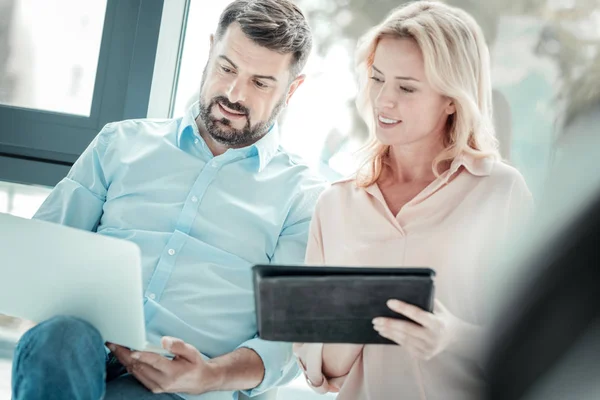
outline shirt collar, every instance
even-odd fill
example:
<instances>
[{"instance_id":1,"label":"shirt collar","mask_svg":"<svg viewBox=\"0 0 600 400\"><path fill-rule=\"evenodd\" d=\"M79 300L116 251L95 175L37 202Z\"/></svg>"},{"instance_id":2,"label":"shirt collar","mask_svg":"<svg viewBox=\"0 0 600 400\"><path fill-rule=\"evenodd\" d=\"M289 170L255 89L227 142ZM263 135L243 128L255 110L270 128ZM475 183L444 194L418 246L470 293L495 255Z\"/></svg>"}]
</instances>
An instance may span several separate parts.
<instances>
[{"instance_id":1,"label":"shirt collar","mask_svg":"<svg viewBox=\"0 0 600 400\"><path fill-rule=\"evenodd\" d=\"M256 142L253 146L257 149L259 157L259 172L263 170L275 156L279 148L279 128L277 123L274 123L270 128L266 135Z\"/></svg>"},{"instance_id":2,"label":"shirt collar","mask_svg":"<svg viewBox=\"0 0 600 400\"><path fill-rule=\"evenodd\" d=\"M266 135L252 145L243 148L228 150L228 152L239 153L243 154L247 157L258 154L259 163L258 164L258 173L266 167L276 154L279 148L279 128L276 122L270 128ZM208 147L201 136L196 123L196 119L199 114L199 103L197 100L189 109L182 119L177 136L177 142L179 147L187 134L191 134L194 139L198 138L209 153Z\"/></svg>"},{"instance_id":3,"label":"shirt collar","mask_svg":"<svg viewBox=\"0 0 600 400\"><path fill-rule=\"evenodd\" d=\"M448 181L462 166L472 175L482 177L490 175L493 168L494 162L493 157L480 156L478 157L472 154L465 152L463 152L453 160L449 169L446 173L443 174L444 180Z\"/></svg>"},{"instance_id":4,"label":"shirt collar","mask_svg":"<svg viewBox=\"0 0 600 400\"><path fill-rule=\"evenodd\" d=\"M451 178L459 171L461 167L464 167L466 171L475 176L483 177L490 175L494 164L494 159L491 157L477 157L469 153L463 152L452 160L450 168L443 173L429 186L416 196L413 201L430 196L432 194L448 183ZM385 203L379 187L376 182L375 183L365 188L366 191L380 200Z\"/></svg>"},{"instance_id":5,"label":"shirt collar","mask_svg":"<svg viewBox=\"0 0 600 400\"><path fill-rule=\"evenodd\" d=\"M177 136L177 143L178 147L182 148L182 143L187 136L191 135L192 139L199 138L204 143L199 133L195 120L199 113L199 102L196 102L190 106L188 110L182 118L178 129Z\"/></svg>"}]
</instances>

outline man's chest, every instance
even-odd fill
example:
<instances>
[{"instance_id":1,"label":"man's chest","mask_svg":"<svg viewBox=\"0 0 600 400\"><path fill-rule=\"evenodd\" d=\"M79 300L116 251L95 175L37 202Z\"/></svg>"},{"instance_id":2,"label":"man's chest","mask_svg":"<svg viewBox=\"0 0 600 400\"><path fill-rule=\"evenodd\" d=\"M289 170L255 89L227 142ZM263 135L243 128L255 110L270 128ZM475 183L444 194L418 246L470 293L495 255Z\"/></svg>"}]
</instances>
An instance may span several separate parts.
<instances>
[{"instance_id":1,"label":"man's chest","mask_svg":"<svg viewBox=\"0 0 600 400\"><path fill-rule=\"evenodd\" d=\"M232 251L236 245L249 247L247 253L267 253L274 248L284 223L289 202L285 200L286 194L284 185L265 179L258 179L255 173L242 161L225 163L212 160L205 162L196 158L184 157L171 159L149 156L123 163L120 168L111 175L100 228L130 231L140 235L152 235L169 234L177 231L197 240Z\"/></svg>"}]
</instances>

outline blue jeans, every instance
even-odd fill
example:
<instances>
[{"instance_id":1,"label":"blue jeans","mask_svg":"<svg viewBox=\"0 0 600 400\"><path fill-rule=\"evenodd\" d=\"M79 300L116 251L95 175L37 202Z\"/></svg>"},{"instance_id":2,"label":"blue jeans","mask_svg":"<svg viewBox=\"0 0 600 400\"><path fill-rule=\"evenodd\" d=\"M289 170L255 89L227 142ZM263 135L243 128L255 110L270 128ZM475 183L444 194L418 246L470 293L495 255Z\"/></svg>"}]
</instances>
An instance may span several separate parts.
<instances>
[{"instance_id":1,"label":"blue jeans","mask_svg":"<svg viewBox=\"0 0 600 400\"><path fill-rule=\"evenodd\" d=\"M12 392L13 400L122 400L128 399L143 400L156 400L181 399L175 394L153 394L126 372L125 368L111 355L107 356L102 338L98 331L88 323L72 317L57 317L37 325L23 335L15 350L12 373Z\"/></svg>"}]
</instances>

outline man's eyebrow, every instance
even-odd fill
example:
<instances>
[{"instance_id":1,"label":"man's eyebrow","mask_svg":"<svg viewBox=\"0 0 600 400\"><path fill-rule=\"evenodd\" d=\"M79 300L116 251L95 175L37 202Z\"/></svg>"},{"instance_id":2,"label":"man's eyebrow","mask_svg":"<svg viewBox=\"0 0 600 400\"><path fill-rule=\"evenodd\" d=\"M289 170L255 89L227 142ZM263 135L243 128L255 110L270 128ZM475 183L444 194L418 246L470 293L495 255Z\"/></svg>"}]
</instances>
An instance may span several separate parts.
<instances>
[{"instance_id":1,"label":"man's eyebrow","mask_svg":"<svg viewBox=\"0 0 600 400\"><path fill-rule=\"evenodd\" d=\"M220 55L219 58L221 58L225 60L230 64L236 69L238 69L238 66L231 60L226 56L224 55Z\"/></svg>"},{"instance_id":2,"label":"man's eyebrow","mask_svg":"<svg viewBox=\"0 0 600 400\"><path fill-rule=\"evenodd\" d=\"M266 75L254 75L253 77L257 79L270 80L274 82L278 82L278 81L274 76ZM224 55L220 55L219 58L223 59L229 63L234 69L238 69L238 66L230 59L226 56Z\"/></svg>"},{"instance_id":3,"label":"man's eyebrow","mask_svg":"<svg viewBox=\"0 0 600 400\"><path fill-rule=\"evenodd\" d=\"M274 76L258 75L254 75L254 78L260 79L269 80L276 82L277 82L277 80Z\"/></svg>"}]
</instances>

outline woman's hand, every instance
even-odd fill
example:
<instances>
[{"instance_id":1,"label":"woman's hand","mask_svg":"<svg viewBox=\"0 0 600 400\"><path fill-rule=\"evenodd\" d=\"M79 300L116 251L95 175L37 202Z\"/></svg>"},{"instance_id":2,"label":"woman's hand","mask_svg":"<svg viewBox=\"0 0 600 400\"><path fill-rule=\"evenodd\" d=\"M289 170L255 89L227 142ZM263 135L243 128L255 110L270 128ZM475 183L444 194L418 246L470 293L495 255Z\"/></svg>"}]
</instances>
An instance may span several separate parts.
<instances>
[{"instance_id":1,"label":"woman's hand","mask_svg":"<svg viewBox=\"0 0 600 400\"><path fill-rule=\"evenodd\" d=\"M417 324L410 321L379 317L373 320L374 328L380 335L404 347L413 356L421 359L428 360L451 347L457 343L467 324L452 314L436 298L434 309L435 315L412 305L396 300L389 300L387 304L390 309L409 318Z\"/></svg>"}]
</instances>

